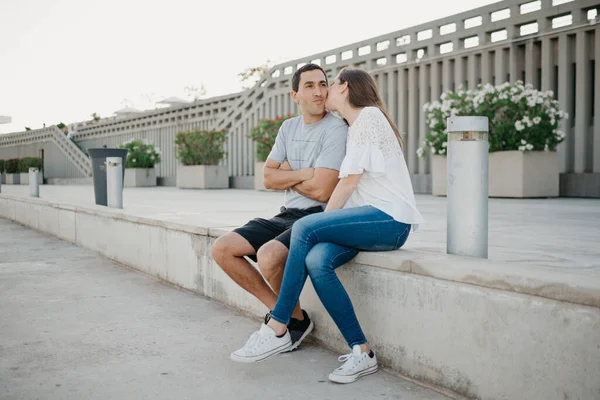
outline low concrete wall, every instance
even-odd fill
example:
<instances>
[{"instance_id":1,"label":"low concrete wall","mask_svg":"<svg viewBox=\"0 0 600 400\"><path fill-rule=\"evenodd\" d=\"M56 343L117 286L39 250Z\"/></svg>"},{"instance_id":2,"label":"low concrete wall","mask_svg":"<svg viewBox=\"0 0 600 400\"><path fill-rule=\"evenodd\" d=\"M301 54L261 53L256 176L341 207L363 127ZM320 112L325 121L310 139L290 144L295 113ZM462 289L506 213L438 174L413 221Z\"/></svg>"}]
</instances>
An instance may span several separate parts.
<instances>
[{"instance_id":1,"label":"low concrete wall","mask_svg":"<svg viewBox=\"0 0 600 400\"><path fill-rule=\"evenodd\" d=\"M348 291L367 337L377 351L380 362L384 367L409 377L471 398L492 399L600 399L600 285L577 275L502 263L406 250L383 253L361 253L353 263L337 271ZM230 229L209 229L128 216L125 212L101 207L81 208L55 204L39 199L0 195L0 215L51 235L96 251L109 258L259 317L266 311L263 305L232 282L211 259L210 249L214 239ZM300 300L316 322L314 336L326 345L343 353L348 351L346 344L315 294L309 280ZM231 349L241 344L232 342Z\"/></svg>"}]
</instances>

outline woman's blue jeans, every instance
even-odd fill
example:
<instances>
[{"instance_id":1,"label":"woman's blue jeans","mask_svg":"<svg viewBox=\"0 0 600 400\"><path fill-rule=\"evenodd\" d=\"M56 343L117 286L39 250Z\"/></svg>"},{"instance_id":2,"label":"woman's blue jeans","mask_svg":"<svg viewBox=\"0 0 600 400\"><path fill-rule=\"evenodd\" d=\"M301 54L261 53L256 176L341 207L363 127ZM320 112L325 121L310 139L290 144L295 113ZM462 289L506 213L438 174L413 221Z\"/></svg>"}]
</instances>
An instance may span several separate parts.
<instances>
[{"instance_id":1,"label":"woman's blue jeans","mask_svg":"<svg viewBox=\"0 0 600 400\"><path fill-rule=\"evenodd\" d=\"M302 218L294 223L292 230L290 249L284 272L282 285L276 306L271 314L271 318L288 325L308 275L317 294L344 337L350 347L367 342L355 314L350 298L335 273L336 268L352 260L360 251L386 251L398 249L405 243L409 235L411 226L394 220L391 216L372 206L365 206L313 214Z\"/></svg>"}]
</instances>

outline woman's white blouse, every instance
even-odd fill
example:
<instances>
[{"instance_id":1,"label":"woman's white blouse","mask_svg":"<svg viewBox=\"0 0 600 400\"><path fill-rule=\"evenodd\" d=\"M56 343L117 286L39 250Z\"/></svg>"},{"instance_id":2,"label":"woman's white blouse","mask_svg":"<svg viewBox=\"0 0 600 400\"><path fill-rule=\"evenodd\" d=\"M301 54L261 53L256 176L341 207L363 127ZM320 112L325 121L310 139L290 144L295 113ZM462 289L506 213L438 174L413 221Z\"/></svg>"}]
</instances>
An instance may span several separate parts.
<instances>
[{"instance_id":1,"label":"woman's white blouse","mask_svg":"<svg viewBox=\"0 0 600 400\"><path fill-rule=\"evenodd\" d=\"M384 114L376 107L365 107L349 129L345 157L340 168L339 179L344 178L350 175L363 174L344 208L358 207L368 205L378 208L400 222L413 225L413 230L417 230L419 224L423 223L423 219L416 206L413 189L405 159L395 134Z\"/></svg>"}]
</instances>

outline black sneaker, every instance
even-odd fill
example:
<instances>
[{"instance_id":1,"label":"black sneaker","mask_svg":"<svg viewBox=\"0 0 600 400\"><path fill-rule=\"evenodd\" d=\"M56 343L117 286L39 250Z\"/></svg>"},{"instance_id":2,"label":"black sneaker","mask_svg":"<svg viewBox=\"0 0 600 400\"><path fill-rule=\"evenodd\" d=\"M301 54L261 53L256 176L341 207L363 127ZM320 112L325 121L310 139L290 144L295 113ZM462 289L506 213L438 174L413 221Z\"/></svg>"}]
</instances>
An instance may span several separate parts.
<instances>
[{"instance_id":1,"label":"black sneaker","mask_svg":"<svg viewBox=\"0 0 600 400\"><path fill-rule=\"evenodd\" d=\"M290 322L287 326L288 330L290 333L292 344L289 349L288 349L283 352L289 352L295 350L309 333L313 330L314 326L313 322L310 319L306 311L302 310L304 316L304 320L300 320L293 318L290 319ZM264 318L264 324L266 325L271 318L271 312L268 312Z\"/></svg>"},{"instance_id":2,"label":"black sneaker","mask_svg":"<svg viewBox=\"0 0 600 400\"><path fill-rule=\"evenodd\" d=\"M286 352L292 351L296 349L308 334L313 330L314 326L312 321L305 310L302 310L304 316L304 320L299 320L292 317L288 325L288 329L291 335L292 345Z\"/></svg>"}]
</instances>

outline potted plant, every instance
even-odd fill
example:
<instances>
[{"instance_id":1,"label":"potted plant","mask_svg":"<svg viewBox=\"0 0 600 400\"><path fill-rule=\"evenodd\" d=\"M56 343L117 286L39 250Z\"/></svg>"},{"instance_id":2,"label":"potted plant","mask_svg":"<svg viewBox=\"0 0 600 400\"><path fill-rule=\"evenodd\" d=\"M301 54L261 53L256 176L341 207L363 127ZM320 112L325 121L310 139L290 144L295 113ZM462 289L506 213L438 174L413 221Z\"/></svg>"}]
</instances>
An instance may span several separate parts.
<instances>
[{"instance_id":1,"label":"potted plant","mask_svg":"<svg viewBox=\"0 0 600 400\"><path fill-rule=\"evenodd\" d=\"M6 179L7 184L20 184L19 162L19 158L14 158L12 159L8 159L5 161Z\"/></svg>"},{"instance_id":2,"label":"potted plant","mask_svg":"<svg viewBox=\"0 0 600 400\"><path fill-rule=\"evenodd\" d=\"M214 131L196 130L184 132L180 132L176 135L175 142L177 153L180 164L177 171L176 184L177 188L209 189L216 188L229 188L229 174L226 166L218 164L222 161L226 154L224 147L228 134L224 128L223 130Z\"/></svg>"},{"instance_id":3,"label":"potted plant","mask_svg":"<svg viewBox=\"0 0 600 400\"><path fill-rule=\"evenodd\" d=\"M454 115L463 116L487 116L489 121L489 197L556 197L559 193L559 171L556 147L564 140L565 134L557 129L561 120L568 118L567 114L559 109L558 101L554 100L552 91L542 92L534 89L532 85L519 81L515 83L505 83L499 86L479 85L474 91L461 88L455 92L446 92L441 95L440 101L424 104L426 123L430 130L425 138L424 146L417 150L419 157L424 157L427 152L431 153L432 195L446 195L447 171L446 167L447 139L446 124L447 118Z\"/></svg>"},{"instance_id":4,"label":"potted plant","mask_svg":"<svg viewBox=\"0 0 600 400\"><path fill-rule=\"evenodd\" d=\"M0 160L0 184L5 184L6 182L5 165L5 161L1 159Z\"/></svg>"},{"instance_id":5,"label":"potted plant","mask_svg":"<svg viewBox=\"0 0 600 400\"><path fill-rule=\"evenodd\" d=\"M24 157L19 160L18 166L19 176L20 174L19 181L21 185L29 185L29 168L37 167L40 172L38 176L38 180L39 184L43 183L42 171L43 167L42 159L38 157Z\"/></svg>"},{"instance_id":6,"label":"potted plant","mask_svg":"<svg viewBox=\"0 0 600 400\"><path fill-rule=\"evenodd\" d=\"M143 187L156 186L157 184L155 165L161 162L160 154L160 150L156 149L154 145L149 143L142 139L131 139L118 146L121 149L127 149L128 151L125 166L124 187Z\"/></svg>"},{"instance_id":7,"label":"potted plant","mask_svg":"<svg viewBox=\"0 0 600 400\"><path fill-rule=\"evenodd\" d=\"M254 184L256 190L267 190L264 186L263 179L264 178L263 171L266 160L271 151L280 128L285 120L293 117L293 115L289 114L284 117L279 116L274 119L264 119L259 121L258 125L251 129L248 136L251 140L255 142L256 150Z\"/></svg>"}]
</instances>

